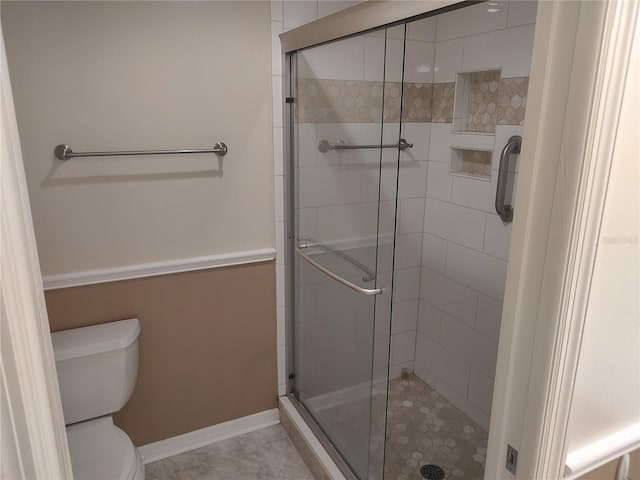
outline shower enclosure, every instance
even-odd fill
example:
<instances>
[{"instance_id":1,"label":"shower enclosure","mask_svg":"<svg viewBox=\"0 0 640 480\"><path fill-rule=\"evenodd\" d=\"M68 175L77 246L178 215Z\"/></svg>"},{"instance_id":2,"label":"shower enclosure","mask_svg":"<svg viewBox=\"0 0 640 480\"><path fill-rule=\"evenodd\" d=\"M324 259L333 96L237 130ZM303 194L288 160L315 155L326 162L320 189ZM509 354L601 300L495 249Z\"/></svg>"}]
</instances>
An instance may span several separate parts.
<instances>
[{"instance_id":1,"label":"shower enclosure","mask_svg":"<svg viewBox=\"0 0 640 480\"><path fill-rule=\"evenodd\" d=\"M289 396L347 476L363 479L438 478L483 478L509 244L513 194L517 179L517 162L523 126L535 19L535 2L489 2L399 23L338 40L295 50L286 55L286 79L289 163L287 167L288 288L287 292Z\"/></svg>"}]
</instances>

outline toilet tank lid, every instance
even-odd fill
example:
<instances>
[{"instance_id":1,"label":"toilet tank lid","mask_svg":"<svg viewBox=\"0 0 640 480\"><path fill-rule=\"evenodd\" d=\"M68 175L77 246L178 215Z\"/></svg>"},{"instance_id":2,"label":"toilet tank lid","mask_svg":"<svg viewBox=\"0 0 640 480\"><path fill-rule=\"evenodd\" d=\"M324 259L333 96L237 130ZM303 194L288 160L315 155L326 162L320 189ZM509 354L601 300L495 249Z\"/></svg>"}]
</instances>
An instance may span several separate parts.
<instances>
[{"instance_id":1,"label":"toilet tank lid","mask_svg":"<svg viewBox=\"0 0 640 480\"><path fill-rule=\"evenodd\" d=\"M52 340L55 360L59 361L107 352L128 347L137 339L140 331L139 319L130 319L66 330L52 333Z\"/></svg>"}]
</instances>

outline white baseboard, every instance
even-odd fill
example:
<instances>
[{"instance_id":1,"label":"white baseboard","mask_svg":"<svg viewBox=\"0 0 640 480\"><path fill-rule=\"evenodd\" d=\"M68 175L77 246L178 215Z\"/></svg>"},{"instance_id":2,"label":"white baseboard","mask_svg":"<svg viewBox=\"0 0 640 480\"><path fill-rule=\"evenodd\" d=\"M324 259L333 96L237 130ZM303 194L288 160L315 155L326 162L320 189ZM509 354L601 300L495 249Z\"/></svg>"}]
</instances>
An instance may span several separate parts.
<instances>
[{"instance_id":1,"label":"white baseboard","mask_svg":"<svg viewBox=\"0 0 640 480\"><path fill-rule=\"evenodd\" d=\"M139 447L138 450L145 464L208 445L280 423L278 408L261 412L180 435Z\"/></svg>"},{"instance_id":2,"label":"white baseboard","mask_svg":"<svg viewBox=\"0 0 640 480\"><path fill-rule=\"evenodd\" d=\"M275 260L275 248L266 248L257 250L241 251L197 257L125 266L103 269L48 276L43 277L44 290L49 290L95 284L161 275L247 264Z\"/></svg>"}]
</instances>

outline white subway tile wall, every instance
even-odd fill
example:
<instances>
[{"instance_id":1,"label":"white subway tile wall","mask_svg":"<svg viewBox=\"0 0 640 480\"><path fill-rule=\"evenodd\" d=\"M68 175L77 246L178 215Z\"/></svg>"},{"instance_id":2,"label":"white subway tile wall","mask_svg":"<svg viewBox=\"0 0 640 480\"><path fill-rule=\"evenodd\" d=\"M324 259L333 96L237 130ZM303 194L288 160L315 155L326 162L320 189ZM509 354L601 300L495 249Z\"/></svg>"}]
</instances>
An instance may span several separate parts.
<instances>
[{"instance_id":1,"label":"white subway tile wall","mask_svg":"<svg viewBox=\"0 0 640 480\"><path fill-rule=\"evenodd\" d=\"M272 18L271 27L272 51L272 75L282 75L282 56L280 53L280 45L279 34L283 32L283 26L281 21L274 21ZM282 13L281 9L279 13ZM273 9L272 14L273 16Z\"/></svg>"},{"instance_id":2,"label":"white subway tile wall","mask_svg":"<svg viewBox=\"0 0 640 480\"><path fill-rule=\"evenodd\" d=\"M364 43L364 80L381 82L384 77L386 67L389 76L385 78L389 82L402 82L402 45L403 41L399 39L388 39L390 50L393 54L388 56L385 61L384 53L385 51L385 38L375 35L367 35L363 37Z\"/></svg>"},{"instance_id":3,"label":"white subway tile wall","mask_svg":"<svg viewBox=\"0 0 640 480\"><path fill-rule=\"evenodd\" d=\"M449 165L445 163L430 161L428 168L427 183L426 196L446 202L451 202L452 188L454 177L449 174Z\"/></svg>"},{"instance_id":4,"label":"white subway tile wall","mask_svg":"<svg viewBox=\"0 0 640 480\"><path fill-rule=\"evenodd\" d=\"M282 265L284 271L284 244L279 252L278 242L280 238L284 241L285 236L284 225L284 194L283 183L284 165L282 105L282 77L283 71L279 37L278 36L284 29L284 8L283 1L271 1L271 33L272 55L272 85L274 156L274 193L275 215L276 260L278 267ZM278 396L286 395L286 351L285 304L284 293L285 289L284 276L276 274L277 309L278 377Z\"/></svg>"},{"instance_id":5,"label":"white subway tile wall","mask_svg":"<svg viewBox=\"0 0 640 480\"><path fill-rule=\"evenodd\" d=\"M469 401L476 405L484 412L490 412L491 408L493 393L494 382L492 376L488 376L476 369L472 368L469 379L468 396Z\"/></svg>"},{"instance_id":6,"label":"white subway tile wall","mask_svg":"<svg viewBox=\"0 0 640 480\"><path fill-rule=\"evenodd\" d=\"M282 106L282 101L278 104L274 103L273 108L273 127L283 127L283 122L282 113L283 115ZM273 96L278 95L282 96L282 76L272 75L272 82Z\"/></svg>"},{"instance_id":7,"label":"white subway tile wall","mask_svg":"<svg viewBox=\"0 0 640 480\"><path fill-rule=\"evenodd\" d=\"M425 232L449 241L481 251L483 247L484 238L485 214L478 210L430 198L427 198L425 203L424 230Z\"/></svg>"},{"instance_id":8,"label":"white subway tile wall","mask_svg":"<svg viewBox=\"0 0 640 480\"><path fill-rule=\"evenodd\" d=\"M437 273L445 274L445 270L447 246L447 241L432 235L424 233L423 236L421 265Z\"/></svg>"},{"instance_id":9,"label":"white subway tile wall","mask_svg":"<svg viewBox=\"0 0 640 480\"><path fill-rule=\"evenodd\" d=\"M443 313L442 311L421 300L419 303L418 331L429 336L432 340L439 341L441 328L441 321Z\"/></svg>"},{"instance_id":10,"label":"white subway tile wall","mask_svg":"<svg viewBox=\"0 0 640 480\"><path fill-rule=\"evenodd\" d=\"M392 334L396 334L413 331L415 334L418 314L418 305L419 301L417 299L408 301L394 303L393 306L391 330Z\"/></svg>"},{"instance_id":11,"label":"white subway tile wall","mask_svg":"<svg viewBox=\"0 0 640 480\"><path fill-rule=\"evenodd\" d=\"M523 127L518 109L526 100L526 92L522 94L514 87L509 87L518 98L509 97L503 100L504 109L511 108L508 121L506 109L498 115L494 135L452 133L452 123L432 123L426 198L420 299L414 373L486 429L489 425L505 278L512 225L503 223L493 211L500 151L512 135L522 135ZM438 17L435 50L434 82L453 82L457 73L500 68L502 77L497 104L500 111L500 94L509 95L502 83L515 84L511 77L528 77L530 66L536 8L536 2L522 1L500 1L480 4ZM490 181L452 174L451 147L458 147L493 151ZM517 180L518 155L511 161L511 192ZM500 120L517 125L503 125Z\"/></svg>"},{"instance_id":12,"label":"white subway tile wall","mask_svg":"<svg viewBox=\"0 0 640 480\"><path fill-rule=\"evenodd\" d=\"M478 293L472 289L454 281L443 275L438 274L426 268L422 268L420 299L460 320L465 322L470 325L474 325L475 321Z\"/></svg>"},{"instance_id":13,"label":"white subway tile wall","mask_svg":"<svg viewBox=\"0 0 640 480\"><path fill-rule=\"evenodd\" d=\"M462 70L462 57L464 41L462 38L446 41L438 41L435 45L434 81L435 83L450 82L456 81L456 74Z\"/></svg>"},{"instance_id":14,"label":"white subway tile wall","mask_svg":"<svg viewBox=\"0 0 640 480\"><path fill-rule=\"evenodd\" d=\"M494 212L495 195L497 183L497 176L494 172L490 179L484 180L479 180L476 178L461 176L453 176L452 181L452 192L451 199L452 203L487 212Z\"/></svg>"},{"instance_id":15,"label":"white subway tile wall","mask_svg":"<svg viewBox=\"0 0 640 480\"><path fill-rule=\"evenodd\" d=\"M410 160L421 161L425 161L429 160L429 155L431 131L431 123L405 123L403 126L403 137L413 144L413 148L404 150L401 155L401 163L404 169L405 163ZM397 131L397 127L387 128L386 130L393 132ZM399 196L403 196L403 192L399 192ZM426 185L426 180L423 176L423 181ZM419 195L423 197L424 195Z\"/></svg>"},{"instance_id":16,"label":"white subway tile wall","mask_svg":"<svg viewBox=\"0 0 640 480\"><path fill-rule=\"evenodd\" d=\"M506 261L508 258L511 234L511 224L504 224L498 215L488 214L486 221L484 248L485 253Z\"/></svg>"},{"instance_id":17,"label":"white subway tile wall","mask_svg":"<svg viewBox=\"0 0 640 480\"><path fill-rule=\"evenodd\" d=\"M499 1L474 6L408 24L404 80L416 86L442 84L432 92L441 96L460 72L500 68L502 78L514 84L512 97L505 98L502 112L519 125L502 125L498 117L494 135L453 133L448 104L440 112L439 123L430 123L432 104L422 105L418 95L411 103L427 109L428 117L403 125L402 137L415 145L401 154L398 189L396 246L393 309L390 303L378 302L375 324L374 371L384 371L387 361L380 355L391 341L391 376L398 377L404 367L410 369L483 427L488 427L511 227L492 213L499 152L511 135L522 135L522 118L527 96L511 78L529 76L536 7L536 1ZM306 191L298 215L300 233L330 241L343 241L376 232L378 185L381 181L380 231L384 236L393 233L396 204L395 154L390 151L383 152L381 180L378 173L379 152L365 150L319 154L317 142L374 143L380 139L380 125L365 123L300 123L297 130L299 178ZM356 1L310 1L272 1L274 152L278 300L279 394L285 392L284 337L284 260L282 110L282 66L278 33L360 3ZM402 82L404 27L396 27L389 31L384 58L384 34L376 32L306 52L298 61L299 76L312 79L381 82L384 66L387 82ZM319 276L308 276L318 281L313 295L306 293L304 302L324 321L326 362L333 363L327 350L338 356L339 345L357 344L352 352L370 354L371 311L366 309L346 315L350 308L348 294ZM451 174L451 147L493 151L490 181ZM383 142L397 142L398 123L384 123ZM373 249L360 238L356 255L366 263L374 257ZM387 257L379 266L379 281L389 286L391 263ZM329 383L326 369L317 369L317 380ZM518 158L512 164L512 183L517 182ZM382 252L392 249L389 243L379 246ZM327 336L326 329L336 330Z\"/></svg>"},{"instance_id":18,"label":"white subway tile wall","mask_svg":"<svg viewBox=\"0 0 640 480\"><path fill-rule=\"evenodd\" d=\"M502 314L502 302L499 301L484 295L479 295L478 298L477 313L475 327L478 331L491 338L497 341L499 338L501 314Z\"/></svg>"},{"instance_id":19,"label":"white subway tile wall","mask_svg":"<svg viewBox=\"0 0 640 480\"><path fill-rule=\"evenodd\" d=\"M392 357L391 366L409 362L413 362L415 354L416 334L416 330L411 331L392 335L391 356Z\"/></svg>"},{"instance_id":20,"label":"white subway tile wall","mask_svg":"<svg viewBox=\"0 0 640 480\"><path fill-rule=\"evenodd\" d=\"M511 27L523 25L532 24L536 22L537 6L537 1L528 1L513 1L509 3L507 27Z\"/></svg>"},{"instance_id":21,"label":"white subway tile wall","mask_svg":"<svg viewBox=\"0 0 640 480\"><path fill-rule=\"evenodd\" d=\"M421 232L396 236L396 243L395 268L401 269L419 265L421 261L421 255L423 236L422 232Z\"/></svg>"},{"instance_id":22,"label":"white subway tile wall","mask_svg":"<svg viewBox=\"0 0 640 480\"><path fill-rule=\"evenodd\" d=\"M503 29L507 26L507 18L508 2L504 1L497 2L492 0L492 5L484 3L446 13L437 17L437 32L436 41L439 42L464 37L465 39L470 36Z\"/></svg>"},{"instance_id":23,"label":"white subway tile wall","mask_svg":"<svg viewBox=\"0 0 640 480\"><path fill-rule=\"evenodd\" d=\"M529 75L533 45L534 25L526 25L472 36L465 39L462 67L463 71L485 70L489 68L502 68L501 78L520 77Z\"/></svg>"},{"instance_id":24,"label":"white subway tile wall","mask_svg":"<svg viewBox=\"0 0 640 480\"><path fill-rule=\"evenodd\" d=\"M415 358L418 363L434 373L437 378L442 379L447 379L447 384L464 396L466 397L470 370L470 364L445 347L441 343L433 341L430 337L418 331L417 337Z\"/></svg>"},{"instance_id":25,"label":"white subway tile wall","mask_svg":"<svg viewBox=\"0 0 640 480\"><path fill-rule=\"evenodd\" d=\"M279 3L283 5L282 10L283 14L282 16L285 29L292 29L310 22L318 18L318 1L285 1L283 2L271 2L274 3Z\"/></svg>"}]
</instances>

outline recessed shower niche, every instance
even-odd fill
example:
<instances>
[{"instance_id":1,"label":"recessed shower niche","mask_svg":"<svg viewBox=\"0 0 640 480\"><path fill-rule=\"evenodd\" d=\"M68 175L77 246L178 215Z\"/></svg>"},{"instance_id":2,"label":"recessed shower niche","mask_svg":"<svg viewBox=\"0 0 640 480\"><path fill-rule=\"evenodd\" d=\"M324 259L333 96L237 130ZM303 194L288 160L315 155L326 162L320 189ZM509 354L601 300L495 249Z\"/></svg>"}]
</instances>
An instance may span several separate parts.
<instances>
[{"instance_id":1,"label":"recessed shower niche","mask_svg":"<svg viewBox=\"0 0 640 480\"><path fill-rule=\"evenodd\" d=\"M454 107L453 131L461 133L465 132L470 133L495 134L498 102L498 93L501 75L501 70L487 70L461 73L456 74L456 81Z\"/></svg>"},{"instance_id":2,"label":"recessed shower niche","mask_svg":"<svg viewBox=\"0 0 640 480\"><path fill-rule=\"evenodd\" d=\"M451 154L450 173L463 175L486 180L490 180L491 176L491 162L493 151L489 150L466 148L461 148L451 147Z\"/></svg>"}]
</instances>

